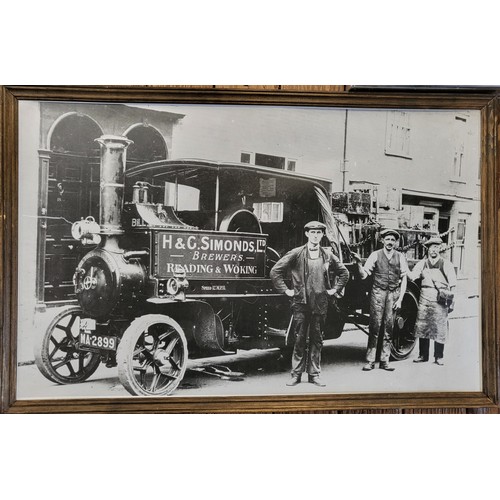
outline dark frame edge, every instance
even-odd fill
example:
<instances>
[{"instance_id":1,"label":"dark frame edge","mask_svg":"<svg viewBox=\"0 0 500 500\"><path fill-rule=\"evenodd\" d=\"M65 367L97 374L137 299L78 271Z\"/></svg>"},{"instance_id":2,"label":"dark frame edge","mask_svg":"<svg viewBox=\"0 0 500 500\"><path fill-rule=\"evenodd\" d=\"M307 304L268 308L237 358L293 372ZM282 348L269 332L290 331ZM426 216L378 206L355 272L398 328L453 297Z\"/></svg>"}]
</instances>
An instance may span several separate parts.
<instances>
[{"instance_id":1,"label":"dark frame edge","mask_svg":"<svg viewBox=\"0 0 500 500\"><path fill-rule=\"evenodd\" d=\"M332 395L325 394L301 396L291 398L286 396L220 397L180 398L182 397L160 398L71 399L63 400L19 400L9 408L9 413L270 413L323 412L361 410L394 410L468 408L497 408L496 404L483 393L439 393L413 393ZM446 406L442 405L445 400Z\"/></svg>"},{"instance_id":2,"label":"dark frame edge","mask_svg":"<svg viewBox=\"0 0 500 500\"><path fill-rule=\"evenodd\" d=\"M0 326L2 334L0 340L0 411L5 413L15 400L15 386L17 346L15 340L16 328L12 328L17 320L17 300L17 284L14 279L11 262L17 261L17 248L14 229L17 223L17 206L14 201L17 190L17 141L18 137L17 128L17 101L11 92L5 87L0 87L0 145L0 162L1 166L0 181L2 199L0 223L0 300L3 306L0 321Z\"/></svg>"},{"instance_id":3,"label":"dark frame edge","mask_svg":"<svg viewBox=\"0 0 500 500\"><path fill-rule=\"evenodd\" d=\"M500 230L499 205L500 169L498 165L500 98L490 95L456 95L402 94L329 93L270 91L243 91L136 87L14 87L2 86L0 90L0 183L2 195L0 225L0 298L4 307L0 319L2 334L0 341L0 413L255 413L328 412L346 410L395 410L464 408L469 409L498 409L500 366L500 343L497 331L497 312L500 304L497 292L497 271L500 267L497 249ZM285 396L187 398L159 399L155 398L26 400L16 400L17 312L17 282L12 269L17 269L17 243L16 239L18 178L17 173L18 99L48 100L53 99L83 100L136 101L205 102L215 104L266 104L387 108L393 106L431 109L436 108L472 108L481 110L481 125L482 178L496 181L481 184L481 203L484 231L482 251L483 262L488 262L491 267L482 266L482 351L483 393L435 393L328 395L289 397Z\"/></svg>"},{"instance_id":4,"label":"dark frame edge","mask_svg":"<svg viewBox=\"0 0 500 500\"><path fill-rule=\"evenodd\" d=\"M482 159L481 172L481 261L488 263L488 266L481 265L481 326L483 337L482 363L483 367L483 385L485 394L498 406L499 396L499 365L497 319L497 311L498 253L498 178L499 174L498 157L498 150L500 146L498 130L498 124L500 108L500 99L496 96L482 110L482 129L481 152Z\"/></svg>"},{"instance_id":5,"label":"dark frame edge","mask_svg":"<svg viewBox=\"0 0 500 500\"><path fill-rule=\"evenodd\" d=\"M406 93L402 91L392 93L356 92L322 92L287 90L258 90L236 89L197 88L122 86L8 86L8 90L16 99L37 100L60 100L90 102L98 100L105 102L155 102L213 104L252 105L328 106L370 108L411 107L415 109L436 109L451 107L458 109L468 107L478 109L484 107L492 98L492 94L476 93L465 94L436 92L419 92ZM466 96L467 104L463 103Z\"/></svg>"},{"instance_id":6,"label":"dark frame edge","mask_svg":"<svg viewBox=\"0 0 500 500\"><path fill-rule=\"evenodd\" d=\"M0 317L0 413L3 413L8 407L5 403L4 393L6 385L6 379L8 375L6 360L6 354L7 350L4 343L5 342L4 325L5 321L4 284L4 276L5 270L4 259L6 259L6 253L4 249L4 228L6 224L6 198L4 190L5 183L4 176L5 165L4 150L5 135L4 132L4 121L5 91L5 87L0 86L0 303L2 306Z\"/></svg>"}]
</instances>

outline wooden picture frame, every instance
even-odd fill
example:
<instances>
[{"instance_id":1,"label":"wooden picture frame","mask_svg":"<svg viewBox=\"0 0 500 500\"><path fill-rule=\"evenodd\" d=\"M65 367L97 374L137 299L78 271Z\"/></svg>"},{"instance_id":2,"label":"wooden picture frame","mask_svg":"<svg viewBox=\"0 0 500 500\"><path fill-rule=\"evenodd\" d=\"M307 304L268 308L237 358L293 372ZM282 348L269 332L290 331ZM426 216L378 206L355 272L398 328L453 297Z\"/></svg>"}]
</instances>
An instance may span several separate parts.
<instances>
[{"instance_id":1,"label":"wooden picture frame","mask_svg":"<svg viewBox=\"0 0 500 500\"><path fill-rule=\"evenodd\" d=\"M200 87L185 88L159 87L40 87L9 86L1 88L0 114L1 158L0 184L2 191L2 216L0 220L0 295L2 306L2 334L0 346L0 408L3 413L241 413L367 411L389 411L443 409L478 409L496 412L498 408L499 386L499 338L497 316L498 233L500 229L498 216L499 154L498 122L499 118L499 101L495 89L402 89L382 90L362 88L347 92L296 91L278 88L258 90ZM151 103L296 107L384 110L477 110L480 114L481 236L481 306L481 362L482 390L473 392L398 392L290 394L284 391L278 395L252 396L150 397L124 397L40 399L19 399L17 395L18 351L18 251L23 242L18 240L19 216L19 194L23 187L19 181L19 105L21 101L105 103Z\"/></svg>"}]
</instances>

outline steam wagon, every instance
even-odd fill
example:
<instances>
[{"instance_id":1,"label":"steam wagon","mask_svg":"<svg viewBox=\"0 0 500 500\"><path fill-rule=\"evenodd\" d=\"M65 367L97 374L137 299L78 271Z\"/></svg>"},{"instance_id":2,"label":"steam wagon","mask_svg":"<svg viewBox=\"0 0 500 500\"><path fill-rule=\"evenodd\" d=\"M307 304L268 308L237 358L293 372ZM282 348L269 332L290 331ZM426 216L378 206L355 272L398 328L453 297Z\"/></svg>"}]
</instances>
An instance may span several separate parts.
<instances>
[{"instance_id":1,"label":"steam wagon","mask_svg":"<svg viewBox=\"0 0 500 500\"><path fill-rule=\"evenodd\" d=\"M188 359L236 353L238 349L286 348L291 322L288 298L275 292L268 273L282 254L304 242L303 227L308 220L321 220L328 216L323 205L331 189L329 181L271 168L189 159L160 161L136 166L125 171L125 153L129 140L120 137L104 136L99 139L101 146L100 221L89 217L73 224L72 236L89 249L75 269L73 281L78 304L66 306L50 317L35 346L35 361L42 374L56 384L82 383L95 372L101 363L118 369L119 379L130 394L141 396L164 396L172 393L184 377ZM346 263L352 274L344 300L338 303L327 321L326 338L338 338L348 320L360 326L367 323L367 284L358 280L354 264ZM401 314L395 320L395 354L401 358L411 352L414 342L411 332L415 319L414 294L409 290ZM347 244L337 240L334 247L340 257L348 261L349 251Z\"/></svg>"}]
</instances>

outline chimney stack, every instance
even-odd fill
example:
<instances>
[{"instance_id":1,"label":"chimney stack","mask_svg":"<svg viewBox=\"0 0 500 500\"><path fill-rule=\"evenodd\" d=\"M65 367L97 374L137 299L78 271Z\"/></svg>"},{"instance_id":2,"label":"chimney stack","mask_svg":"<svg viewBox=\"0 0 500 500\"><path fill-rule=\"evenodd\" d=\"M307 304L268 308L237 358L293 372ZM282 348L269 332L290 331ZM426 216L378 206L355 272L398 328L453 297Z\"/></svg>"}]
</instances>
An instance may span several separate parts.
<instances>
[{"instance_id":1,"label":"chimney stack","mask_svg":"<svg viewBox=\"0 0 500 500\"><path fill-rule=\"evenodd\" d=\"M126 162L126 148L134 142L121 136L104 135L95 140L101 145L100 186L100 221L101 233L110 235L123 233L121 222L124 193L124 177Z\"/></svg>"}]
</instances>

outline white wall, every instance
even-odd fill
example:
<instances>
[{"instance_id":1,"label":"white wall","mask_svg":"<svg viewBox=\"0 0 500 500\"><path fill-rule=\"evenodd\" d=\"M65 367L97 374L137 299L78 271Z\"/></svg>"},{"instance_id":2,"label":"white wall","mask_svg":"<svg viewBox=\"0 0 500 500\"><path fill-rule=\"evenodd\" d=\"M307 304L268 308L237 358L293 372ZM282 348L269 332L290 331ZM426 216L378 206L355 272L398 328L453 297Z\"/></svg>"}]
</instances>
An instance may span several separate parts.
<instances>
[{"instance_id":1,"label":"white wall","mask_svg":"<svg viewBox=\"0 0 500 500\"><path fill-rule=\"evenodd\" d=\"M265 106L225 106L179 105L166 107L168 111L182 113L186 115L174 129L172 158L200 158L219 161L239 162L241 151L255 152L297 159L296 170L339 182L340 164L343 152L344 119L345 111L322 108L316 108ZM154 109L164 109L158 105Z\"/></svg>"},{"instance_id":2,"label":"white wall","mask_svg":"<svg viewBox=\"0 0 500 500\"><path fill-rule=\"evenodd\" d=\"M39 103L31 101L19 101L19 228L18 232L19 258L18 301L19 305L18 324L18 361L33 359L32 346L33 327L36 298L35 294L36 270L37 229L39 222L37 218L39 191L38 181L39 165L38 149L39 143L40 111Z\"/></svg>"},{"instance_id":3,"label":"white wall","mask_svg":"<svg viewBox=\"0 0 500 500\"><path fill-rule=\"evenodd\" d=\"M470 111L466 125L466 132L464 181L467 185L451 182L453 161L455 146L455 127L459 123L455 118L457 113L450 111L441 111L415 110L410 113L411 139L410 159L385 154L387 111L359 110L349 112L347 142L347 155L350 180L363 180L429 192L470 196L476 195L479 163L479 135L480 111Z\"/></svg>"}]
</instances>

